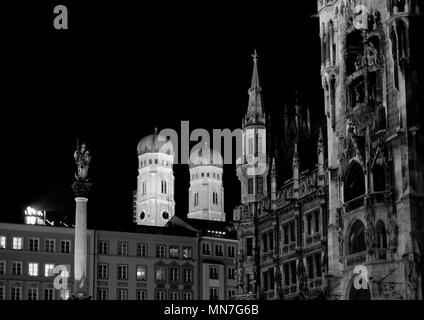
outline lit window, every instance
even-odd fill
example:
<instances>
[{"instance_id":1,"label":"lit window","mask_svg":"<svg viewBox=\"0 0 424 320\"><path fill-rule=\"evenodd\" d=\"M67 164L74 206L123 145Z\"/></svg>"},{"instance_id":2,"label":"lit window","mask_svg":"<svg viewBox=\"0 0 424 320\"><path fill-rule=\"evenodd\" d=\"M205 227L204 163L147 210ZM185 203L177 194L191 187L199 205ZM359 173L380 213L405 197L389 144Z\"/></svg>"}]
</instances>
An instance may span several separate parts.
<instances>
[{"instance_id":1,"label":"lit window","mask_svg":"<svg viewBox=\"0 0 424 320\"><path fill-rule=\"evenodd\" d=\"M45 244L45 251L48 252L55 252L55 247L56 241L53 239L46 239Z\"/></svg>"},{"instance_id":2,"label":"lit window","mask_svg":"<svg viewBox=\"0 0 424 320\"><path fill-rule=\"evenodd\" d=\"M49 277L53 276L54 264L45 264L45 277Z\"/></svg>"},{"instance_id":3,"label":"lit window","mask_svg":"<svg viewBox=\"0 0 424 320\"><path fill-rule=\"evenodd\" d=\"M137 266L136 269L136 279L139 280L146 281L147 279L147 267L145 266Z\"/></svg>"},{"instance_id":4,"label":"lit window","mask_svg":"<svg viewBox=\"0 0 424 320\"><path fill-rule=\"evenodd\" d=\"M180 299L178 297L178 292L172 291L174 292L170 292L170 300L176 300Z\"/></svg>"},{"instance_id":5,"label":"lit window","mask_svg":"<svg viewBox=\"0 0 424 320\"><path fill-rule=\"evenodd\" d=\"M236 293L235 289L229 289L228 292L228 298L229 298L235 295Z\"/></svg>"},{"instance_id":6,"label":"lit window","mask_svg":"<svg viewBox=\"0 0 424 320\"><path fill-rule=\"evenodd\" d=\"M47 300L54 300L54 289L52 288L46 288L44 291L44 299Z\"/></svg>"},{"instance_id":7,"label":"lit window","mask_svg":"<svg viewBox=\"0 0 424 320\"><path fill-rule=\"evenodd\" d=\"M29 276L38 276L38 263L29 263L28 272Z\"/></svg>"},{"instance_id":8,"label":"lit window","mask_svg":"<svg viewBox=\"0 0 424 320\"><path fill-rule=\"evenodd\" d=\"M13 237L13 249L16 250L22 250L22 237Z\"/></svg>"},{"instance_id":9,"label":"lit window","mask_svg":"<svg viewBox=\"0 0 424 320\"><path fill-rule=\"evenodd\" d=\"M0 236L0 249L6 249L6 236Z\"/></svg>"},{"instance_id":10,"label":"lit window","mask_svg":"<svg viewBox=\"0 0 424 320\"><path fill-rule=\"evenodd\" d=\"M98 267L98 278L101 279L107 279L108 277L108 264L99 264Z\"/></svg>"},{"instance_id":11,"label":"lit window","mask_svg":"<svg viewBox=\"0 0 424 320\"><path fill-rule=\"evenodd\" d=\"M227 254L228 258L234 258L235 256L235 247L233 246L228 246L227 249Z\"/></svg>"},{"instance_id":12,"label":"lit window","mask_svg":"<svg viewBox=\"0 0 424 320\"><path fill-rule=\"evenodd\" d=\"M118 280L127 280L128 278L128 265L118 265Z\"/></svg>"},{"instance_id":13,"label":"lit window","mask_svg":"<svg viewBox=\"0 0 424 320\"><path fill-rule=\"evenodd\" d=\"M20 300L22 299L21 292L21 287L12 287L11 294L11 300Z\"/></svg>"},{"instance_id":14,"label":"lit window","mask_svg":"<svg viewBox=\"0 0 424 320\"><path fill-rule=\"evenodd\" d=\"M156 280L159 281L165 281L165 268L163 267L158 267L156 270Z\"/></svg>"},{"instance_id":15,"label":"lit window","mask_svg":"<svg viewBox=\"0 0 424 320\"><path fill-rule=\"evenodd\" d=\"M248 178L248 194L253 194L253 178Z\"/></svg>"},{"instance_id":16,"label":"lit window","mask_svg":"<svg viewBox=\"0 0 424 320\"><path fill-rule=\"evenodd\" d=\"M136 300L146 300L147 298L147 294L146 290L137 290L136 293Z\"/></svg>"},{"instance_id":17,"label":"lit window","mask_svg":"<svg viewBox=\"0 0 424 320\"><path fill-rule=\"evenodd\" d=\"M169 252L169 256L172 258L178 258L179 256L179 251L177 246L170 246Z\"/></svg>"},{"instance_id":18,"label":"lit window","mask_svg":"<svg viewBox=\"0 0 424 320\"><path fill-rule=\"evenodd\" d=\"M183 250L183 258L186 259L191 259L192 255L192 248L188 247L184 247Z\"/></svg>"},{"instance_id":19,"label":"lit window","mask_svg":"<svg viewBox=\"0 0 424 320\"><path fill-rule=\"evenodd\" d=\"M29 241L29 251L39 251L39 239L30 238Z\"/></svg>"},{"instance_id":20,"label":"lit window","mask_svg":"<svg viewBox=\"0 0 424 320\"><path fill-rule=\"evenodd\" d=\"M118 289L117 296L118 296L118 300L128 300L128 290L126 289Z\"/></svg>"},{"instance_id":21,"label":"lit window","mask_svg":"<svg viewBox=\"0 0 424 320\"><path fill-rule=\"evenodd\" d=\"M64 289L60 290L60 296L61 300L68 300L70 296L70 292L69 289Z\"/></svg>"},{"instance_id":22,"label":"lit window","mask_svg":"<svg viewBox=\"0 0 424 320\"><path fill-rule=\"evenodd\" d=\"M215 247L215 256L223 256L223 246L220 244L216 244Z\"/></svg>"},{"instance_id":23,"label":"lit window","mask_svg":"<svg viewBox=\"0 0 424 320\"><path fill-rule=\"evenodd\" d=\"M202 254L205 255L210 255L210 247L209 243L203 243L202 246Z\"/></svg>"}]
</instances>

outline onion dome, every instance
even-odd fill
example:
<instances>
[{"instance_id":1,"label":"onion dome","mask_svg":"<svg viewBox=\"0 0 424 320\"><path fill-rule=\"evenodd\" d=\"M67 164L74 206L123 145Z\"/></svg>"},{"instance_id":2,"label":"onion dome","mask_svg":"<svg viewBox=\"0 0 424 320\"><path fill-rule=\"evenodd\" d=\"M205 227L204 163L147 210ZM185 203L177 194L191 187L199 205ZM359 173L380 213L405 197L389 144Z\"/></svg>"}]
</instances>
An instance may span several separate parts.
<instances>
[{"instance_id":1,"label":"onion dome","mask_svg":"<svg viewBox=\"0 0 424 320\"><path fill-rule=\"evenodd\" d=\"M221 155L217 150L211 149L206 146L206 147L193 151L190 155L190 160L189 167L191 168L199 166L214 166L222 168L223 166L223 159Z\"/></svg>"},{"instance_id":2,"label":"onion dome","mask_svg":"<svg viewBox=\"0 0 424 320\"><path fill-rule=\"evenodd\" d=\"M157 133L157 129L155 129L155 133L142 138L138 144L137 148L137 152L139 156L143 154L150 153L161 153L168 154L173 156L174 154L172 143L169 138L166 137Z\"/></svg>"}]
</instances>

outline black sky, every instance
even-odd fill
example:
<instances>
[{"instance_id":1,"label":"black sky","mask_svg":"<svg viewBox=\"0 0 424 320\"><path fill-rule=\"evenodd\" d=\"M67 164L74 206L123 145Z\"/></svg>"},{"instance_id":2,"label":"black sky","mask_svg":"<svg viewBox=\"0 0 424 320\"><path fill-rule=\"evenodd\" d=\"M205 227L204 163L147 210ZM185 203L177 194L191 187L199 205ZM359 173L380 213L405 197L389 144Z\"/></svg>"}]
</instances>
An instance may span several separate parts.
<instances>
[{"instance_id":1,"label":"black sky","mask_svg":"<svg viewBox=\"0 0 424 320\"><path fill-rule=\"evenodd\" d=\"M190 120L190 128L220 129L240 127L248 102L247 90L251 80L253 48L257 48L259 56L259 71L265 106L276 124L283 111L283 100L298 89L311 106L314 118L322 114L322 98L319 71L320 64L319 31L315 1L298 1L284 2L284 7L245 3L229 7L225 2L194 3L180 2L145 5L116 1L112 2L77 3L60 2L67 5L69 12L69 31L53 30L53 8L56 3L42 4L20 2L13 7L1 7L2 30L7 32L2 40L2 113L1 122L2 144L2 221L20 221L25 207L31 205L41 209L57 211L72 217L74 206L71 184L74 170L73 154L77 137L87 142L93 157L90 175L95 187L89 202L89 225L131 222L132 192L136 187L137 167L136 145L142 137L153 132L155 127L180 129L180 120ZM188 168L185 164L174 167L177 213L184 216L187 212ZM233 166L226 166L224 170L225 206L228 217L240 198L239 184Z\"/></svg>"}]
</instances>

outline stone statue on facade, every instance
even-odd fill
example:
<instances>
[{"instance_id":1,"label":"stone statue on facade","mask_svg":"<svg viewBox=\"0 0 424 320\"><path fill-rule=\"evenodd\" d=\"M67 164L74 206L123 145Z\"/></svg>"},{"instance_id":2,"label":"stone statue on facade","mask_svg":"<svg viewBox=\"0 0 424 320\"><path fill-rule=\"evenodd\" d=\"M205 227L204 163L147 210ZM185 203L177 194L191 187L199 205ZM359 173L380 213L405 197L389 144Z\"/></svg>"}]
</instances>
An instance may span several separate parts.
<instances>
[{"instance_id":1,"label":"stone statue on facade","mask_svg":"<svg viewBox=\"0 0 424 320\"><path fill-rule=\"evenodd\" d=\"M90 154L87 148L85 143L82 144L80 149L78 144L77 142L77 149L74 153L74 157L77 167L77 172L75 176L78 181L87 181L88 179L88 171L91 158Z\"/></svg>"},{"instance_id":2,"label":"stone statue on facade","mask_svg":"<svg viewBox=\"0 0 424 320\"><path fill-rule=\"evenodd\" d=\"M398 230L398 226L396 221L396 217L392 214L392 215L389 222L388 227L389 241L389 245L392 250L396 250L397 246Z\"/></svg>"},{"instance_id":3,"label":"stone statue on facade","mask_svg":"<svg viewBox=\"0 0 424 320\"><path fill-rule=\"evenodd\" d=\"M308 285L307 280L306 269L302 260L300 260L298 264L297 273L299 284L299 292L301 299L308 299Z\"/></svg>"}]
</instances>

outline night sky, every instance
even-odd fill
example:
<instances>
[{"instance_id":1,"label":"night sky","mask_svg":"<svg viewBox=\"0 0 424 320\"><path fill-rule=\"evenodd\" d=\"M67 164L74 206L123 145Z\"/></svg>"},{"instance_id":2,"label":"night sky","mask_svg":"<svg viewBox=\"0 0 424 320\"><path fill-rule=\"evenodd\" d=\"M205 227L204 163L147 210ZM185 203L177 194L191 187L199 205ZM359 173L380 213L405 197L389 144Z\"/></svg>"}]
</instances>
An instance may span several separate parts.
<instances>
[{"instance_id":1,"label":"night sky","mask_svg":"<svg viewBox=\"0 0 424 320\"><path fill-rule=\"evenodd\" d=\"M71 4L67 2L40 4L19 1L14 7L2 7L0 16L2 31L2 100L1 133L2 141L1 164L2 207L0 220L20 222L27 205L73 217L74 198L70 187L75 169L73 157L77 138L86 142L93 157L89 172L94 188L89 200L89 227L132 222L132 192L136 189L137 166L137 143L144 136L153 133L155 127L180 129L180 120L190 120L190 131L199 128L211 129L239 128L248 103L247 91L251 81L253 48L257 49L259 57L258 65L265 107L275 125L282 118L284 98L292 96L297 89L311 107L312 117L319 117L323 113L320 74L319 18L312 17L316 12L316 1L284 1L284 6L264 6L246 3L230 6L224 2L175 2L171 5L161 2L155 5L136 5L120 1ZM175 165L176 214L184 217L187 213L189 178L188 165ZM233 207L239 203L240 189L234 166L226 165L224 169L225 204L227 216L231 218ZM69 30L53 30L53 6L66 3L69 11Z\"/></svg>"}]
</instances>

